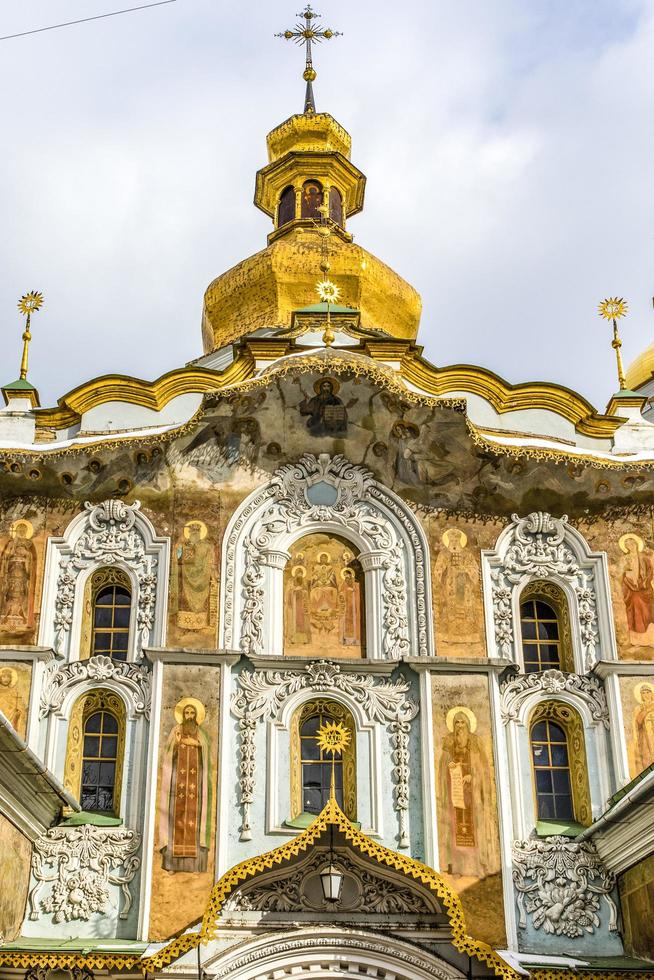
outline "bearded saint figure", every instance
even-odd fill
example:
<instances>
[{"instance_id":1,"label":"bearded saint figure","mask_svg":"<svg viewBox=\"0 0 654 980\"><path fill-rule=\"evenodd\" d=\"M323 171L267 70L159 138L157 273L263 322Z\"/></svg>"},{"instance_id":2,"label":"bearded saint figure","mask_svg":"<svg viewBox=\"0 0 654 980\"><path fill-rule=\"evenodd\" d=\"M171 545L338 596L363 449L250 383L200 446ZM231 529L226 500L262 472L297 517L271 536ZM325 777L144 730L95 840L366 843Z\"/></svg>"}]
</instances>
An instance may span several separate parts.
<instances>
[{"instance_id":1,"label":"bearded saint figure","mask_svg":"<svg viewBox=\"0 0 654 980\"><path fill-rule=\"evenodd\" d=\"M654 762L654 687L644 683L640 686L640 705L636 710L634 717L634 725L636 737L636 750L638 770L640 772Z\"/></svg>"},{"instance_id":2,"label":"bearded saint figure","mask_svg":"<svg viewBox=\"0 0 654 980\"><path fill-rule=\"evenodd\" d=\"M210 844L213 785L209 740L201 726L205 716L204 704L190 697L181 700L175 708L176 724L170 733L164 753L159 814L159 845L162 856L162 868L167 871L206 872Z\"/></svg>"},{"instance_id":3,"label":"bearded saint figure","mask_svg":"<svg viewBox=\"0 0 654 980\"><path fill-rule=\"evenodd\" d=\"M483 877L499 870L499 857L491 817L493 804L489 763L479 737L472 732L471 721L467 711L453 709L451 733L444 737L439 767L439 791L445 812L445 819L440 829L441 868L449 873L465 876Z\"/></svg>"},{"instance_id":4,"label":"bearded saint figure","mask_svg":"<svg viewBox=\"0 0 654 980\"><path fill-rule=\"evenodd\" d=\"M0 560L0 629L9 632L26 632L34 626L33 602L34 598L33 593L34 577L36 569L36 554L34 546L28 535L31 528L29 522L20 520L12 525L11 536L2 553Z\"/></svg>"}]
</instances>

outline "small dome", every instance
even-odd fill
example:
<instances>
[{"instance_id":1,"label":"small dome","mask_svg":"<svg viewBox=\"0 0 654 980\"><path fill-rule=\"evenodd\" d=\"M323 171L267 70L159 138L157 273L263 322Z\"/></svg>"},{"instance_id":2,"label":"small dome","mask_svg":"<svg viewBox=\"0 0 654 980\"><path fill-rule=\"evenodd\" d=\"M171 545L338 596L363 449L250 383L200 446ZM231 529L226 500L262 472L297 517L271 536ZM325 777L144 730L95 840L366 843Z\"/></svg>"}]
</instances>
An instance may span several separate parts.
<instances>
[{"instance_id":1,"label":"small dome","mask_svg":"<svg viewBox=\"0 0 654 980\"><path fill-rule=\"evenodd\" d=\"M653 379L654 373L654 344L651 344L636 357L628 367L626 373L626 385L628 389L635 391Z\"/></svg>"},{"instance_id":2,"label":"small dome","mask_svg":"<svg viewBox=\"0 0 654 980\"><path fill-rule=\"evenodd\" d=\"M288 235L276 240L265 249L246 259L214 280L205 291L203 314L203 342L206 354L261 328L290 327L292 312L317 302L316 284L322 276L320 269L322 241L318 234L298 228ZM330 279L342 290L338 303L360 310L362 326L382 330L397 338L415 340L421 313L421 300L418 292L387 265L355 243L333 238L329 251Z\"/></svg>"}]
</instances>

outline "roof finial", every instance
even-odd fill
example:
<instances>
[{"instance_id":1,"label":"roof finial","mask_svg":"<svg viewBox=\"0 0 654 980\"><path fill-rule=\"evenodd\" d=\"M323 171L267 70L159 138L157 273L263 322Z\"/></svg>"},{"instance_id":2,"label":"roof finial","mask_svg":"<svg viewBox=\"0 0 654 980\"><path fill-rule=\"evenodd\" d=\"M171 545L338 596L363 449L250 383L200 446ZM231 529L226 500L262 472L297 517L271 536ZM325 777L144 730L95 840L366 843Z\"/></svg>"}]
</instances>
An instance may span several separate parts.
<instances>
[{"instance_id":1,"label":"roof finial","mask_svg":"<svg viewBox=\"0 0 654 980\"><path fill-rule=\"evenodd\" d=\"M613 327L613 335L612 346L616 354L617 369L619 386L620 391L626 390L626 381L621 353L622 342L618 330L617 320L627 314L628 310L628 304L623 298L611 297L602 301L598 307L598 312L600 316L607 320L612 321Z\"/></svg>"},{"instance_id":2,"label":"roof finial","mask_svg":"<svg viewBox=\"0 0 654 980\"><path fill-rule=\"evenodd\" d=\"M304 10L296 15L305 21L298 22L293 30L288 30L274 35L305 45L306 62L303 77L307 84L305 97L304 112L310 114L316 112L312 84L316 77L316 73L312 61L312 45L319 43L324 39L328 40L336 36L341 36L341 32L335 31L328 28L320 29L316 23L320 15L312 9L308 3Z\"/></svg>"},{"instance_id":3,"label":"roof finial","mask_svg":"<svg viewBox=\"0 0 654 980\"><path fill-rule=\"evenodd\" d=\"M20 370L20 380L23 381L27 380L29 344L32 338L30 328L31 318L31 314L38 311L43 304L44 300L42 293L35 291L31 291L22 296L18 304L18 309L26 318L25 329L22 336L23 343L23 347Z\"/></svg>"},{"instance_id":4,"label":"roof finial","mask_svg":"<svg viewBox=\"0 0 654 980\"><path fill-rule=\"evenodd\" d=\"M330 800L336 800L335 779L335 758L336 754L342 755L349 745L351 738L351 733L346 729L342 723L330 721L326 721L317 731L317 742L319 747L323 754L331 754L332 758L332 767L330 785Z\"/></svg>"}]
</instances>

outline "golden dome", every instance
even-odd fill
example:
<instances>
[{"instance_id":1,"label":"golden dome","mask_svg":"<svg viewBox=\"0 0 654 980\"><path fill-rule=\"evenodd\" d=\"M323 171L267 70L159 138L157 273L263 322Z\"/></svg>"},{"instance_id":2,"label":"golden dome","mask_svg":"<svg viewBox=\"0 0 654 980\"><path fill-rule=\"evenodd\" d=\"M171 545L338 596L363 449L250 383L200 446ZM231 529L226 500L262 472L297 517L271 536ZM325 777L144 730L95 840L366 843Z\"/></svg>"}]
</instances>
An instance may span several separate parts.
<instances>
[{"instance_id":1,"label":"golden dome","mask_svg":"<svg viewBox=\"0 0 654 980\"><path fill-rule=\"evenodd\" d=\"M654 344L652 344L638 355L627 368L625 379L627 388L633 391L637 391L639 387L652 380L654 373Z\"/></svg>"},{"instance_id":2,"label":"golden dome","mask_svg":"<svg viewBox=\"0 0 654 980\"><path fill-rule=\"evenodd\" d=\"M321 235L298 226L274 241L265 249L246 259L213 281L205 292L203 316L203 339L205 354L263 327L290 327L292 312L317 303L316 283L321 277ZM421 300L418 292L388 266L357 244L334 237L330 241L329 259L330 267L329 277L341 290L339 304L360 310L362 326L383 330L396 338L415 339L421 312Z\"/></svg>"}]
</instances>

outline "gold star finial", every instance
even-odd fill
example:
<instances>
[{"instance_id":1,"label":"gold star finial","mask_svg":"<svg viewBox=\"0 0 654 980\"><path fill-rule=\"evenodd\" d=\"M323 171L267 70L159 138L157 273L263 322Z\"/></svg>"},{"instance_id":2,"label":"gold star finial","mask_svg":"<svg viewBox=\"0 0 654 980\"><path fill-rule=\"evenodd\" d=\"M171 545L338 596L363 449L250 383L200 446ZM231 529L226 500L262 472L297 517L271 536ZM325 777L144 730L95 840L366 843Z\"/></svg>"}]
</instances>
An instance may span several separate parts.
<instances>
[{"instance_id":1,"label":"gold star finial","mask_svg":"<svg viewBox=\"0 0 654 980\"><path fill-rule=\"evenodd\" d=\"M296 24L294 29L290 29L276 34L275 36L294 41L297 44L305 46L305 69L302 75L307 84L304 113L315 113L315 104L313 94L312 83L316 77L316 72L313 66L312 57L312 46L334 37L341 36L341 32L335 31L328 28L322 29L318 26L317 21L321 15L314 11L309 3L304 10L296 15L301 20Z\"/></svg>"},{"instance_id":2,"label":"gold star finial","mask_svg":"<svg viewBox=\"0 0 654 980\"><path fill-rule=\"evenodd\" d=\"M626 382L621 353L622 342L619 334L617 321L628 314L628 303L621 297L610 297L601 301L598 307L598 313L602 318L612 322L613 328L613 335L612 346L615 351L616 355L617 368L619 387L621 391L626 389Z\"/></svg>"},{"instance_id":3,"label":"gold star finial","mask_svg":"<svg viewBox=\"0 0 654 980\"><path fill-rule=\"evenodd\" d=\"M44 300L42 293L35 291L30 291L21 297L17 305L19 310L26 318L25 329L22 336L23 344L23 348L20 371L20 380L27 380L28 360L29 344L32 338L30 329L31 321L31 314L36 312L42 307Z\"/></svg>"}]
</instances>

